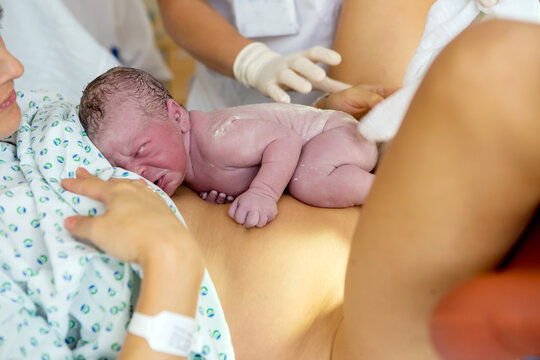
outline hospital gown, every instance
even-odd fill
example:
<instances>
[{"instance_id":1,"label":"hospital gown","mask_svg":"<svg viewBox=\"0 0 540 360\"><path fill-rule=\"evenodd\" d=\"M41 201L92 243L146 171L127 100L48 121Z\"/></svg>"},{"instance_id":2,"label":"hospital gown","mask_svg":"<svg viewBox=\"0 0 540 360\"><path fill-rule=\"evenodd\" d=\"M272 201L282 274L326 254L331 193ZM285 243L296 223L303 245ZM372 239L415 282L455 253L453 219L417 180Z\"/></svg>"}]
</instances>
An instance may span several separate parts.
<instances>
[{"instance_id":1,"label":"hospital gown","mask_svg":"<svg viewBox=\"0 0 540 360\"><path fill-rule=\"evenodd\" d=\"M51 92L19 91L17 100L22 110L23 120L16 134L0 142L0 359L114 359L120 351L140 287L142 273L138 266L121 262L99 251L90 244L75 240L62 225L65 217L76 214L98 215L105 209L101 203L63 190L60 185L61 178L73 177L77 167L82 166L104 179L111 177L138 178L135 174L112 167L88 139L78 120L77 107L65 101L61 94ZM196 317L197 333L190 354L190 359L234 359L230 335L220 303L209 275L206 271L200 291ZM173 203L161 190L157 189L175 213L179 215Z\"/></svg>"}]
</instances>

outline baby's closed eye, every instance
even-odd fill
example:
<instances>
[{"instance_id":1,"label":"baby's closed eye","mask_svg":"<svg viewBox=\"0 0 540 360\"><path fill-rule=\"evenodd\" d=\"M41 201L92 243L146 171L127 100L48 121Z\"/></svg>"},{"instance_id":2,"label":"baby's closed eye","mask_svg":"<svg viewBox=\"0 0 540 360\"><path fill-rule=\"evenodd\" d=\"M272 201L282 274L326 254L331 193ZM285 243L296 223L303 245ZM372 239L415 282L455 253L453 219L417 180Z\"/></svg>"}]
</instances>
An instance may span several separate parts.
<instances>
[{"instance_id":1,"label":"baby's closed eye","mask_svg":"<svg viewBox=\"0 0 540 360\"><path fill-rule=\"evenodd\" d=\"M142 155L144 151L147 144L148 143L143 143L145 144L141 145L135 153L135 157Z\"/></svg>"}]
</instances>

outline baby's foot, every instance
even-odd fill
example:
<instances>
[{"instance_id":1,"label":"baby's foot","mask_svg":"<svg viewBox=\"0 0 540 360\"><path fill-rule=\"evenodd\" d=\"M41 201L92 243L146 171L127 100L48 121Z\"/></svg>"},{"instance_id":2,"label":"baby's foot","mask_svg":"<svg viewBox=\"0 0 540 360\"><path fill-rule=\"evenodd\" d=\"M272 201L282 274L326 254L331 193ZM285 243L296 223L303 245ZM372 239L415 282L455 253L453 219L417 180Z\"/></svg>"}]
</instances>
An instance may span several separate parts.
<instances>
[{"instance_id":1,"label":"baby's foot","mask_svg":"<svg viewBox=\"0 0 540 360\"><path fill-rule=\"evenodd\" d=\"M219 192L215 190L211 190L210 192L202 192L199 194L202 199L211 203L220 204L230 203L234 201L234 197L221 192Z\"/></svg>"}]
</instances>

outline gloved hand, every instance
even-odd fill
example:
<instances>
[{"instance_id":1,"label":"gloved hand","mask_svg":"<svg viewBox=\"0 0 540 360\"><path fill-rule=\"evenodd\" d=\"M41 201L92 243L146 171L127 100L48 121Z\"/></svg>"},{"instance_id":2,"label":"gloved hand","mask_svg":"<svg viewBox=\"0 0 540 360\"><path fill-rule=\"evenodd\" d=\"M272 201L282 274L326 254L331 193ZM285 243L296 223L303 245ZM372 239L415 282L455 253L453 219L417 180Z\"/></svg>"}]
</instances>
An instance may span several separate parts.
<instances>
[{"instance_id":1,"label":"gloved hand","mask_svg":"<svg viewBox=\"0 0 540 360\"><path fill-rule=\"evenodd\" d=\"M338 65L341 61L341 56L335 51L319 46L286 55L281 55L273 51L261 42L253 42L242 49L236 57L233 67L234 76L240 82L248 87L257 89L263 94L278 102L290 103L290 97L284 90L289 88L302 93L308 93L314 88L325 91L332 90L329 86L329 80L334 81L326 77L325 71L319 66L315 65L315 61L331 65Z\"/></svg>"}]
</instances>

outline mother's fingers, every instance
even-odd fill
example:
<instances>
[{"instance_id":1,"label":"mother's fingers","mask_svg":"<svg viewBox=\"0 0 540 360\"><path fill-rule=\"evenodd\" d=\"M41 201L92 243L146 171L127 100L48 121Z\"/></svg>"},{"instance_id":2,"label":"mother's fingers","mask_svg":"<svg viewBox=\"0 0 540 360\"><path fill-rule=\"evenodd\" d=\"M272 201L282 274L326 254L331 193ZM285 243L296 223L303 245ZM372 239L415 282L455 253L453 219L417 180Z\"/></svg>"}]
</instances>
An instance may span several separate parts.
<instances>
[{"instance_id":1,"label":"mother's fingers","mask_svg":"<svg viewBox=\"0 0 540 360\"><path fill-rule=\"evenodd\" d=\"M83 216L70 216L65 219L64 224L67 230L75 236L81 239L92 239L92 226L93 222L95 222L97 218L93 217Z\"/></svg>"},{"instance_id":2,"label":"mother's fingers","mask_svg":"<svg viewBox=\"0 0 540 360\"><path fill-rule=\"evenodd\" d=\"M61 183L63 188L71 192L79 194L107 203L110 198L110 190L109 192L110 185L105 181L91 174L85 168L78 168L76 171L76 178L63 179Z\"/></svg>"}]
</instances>

